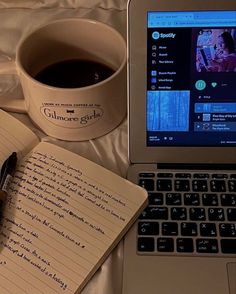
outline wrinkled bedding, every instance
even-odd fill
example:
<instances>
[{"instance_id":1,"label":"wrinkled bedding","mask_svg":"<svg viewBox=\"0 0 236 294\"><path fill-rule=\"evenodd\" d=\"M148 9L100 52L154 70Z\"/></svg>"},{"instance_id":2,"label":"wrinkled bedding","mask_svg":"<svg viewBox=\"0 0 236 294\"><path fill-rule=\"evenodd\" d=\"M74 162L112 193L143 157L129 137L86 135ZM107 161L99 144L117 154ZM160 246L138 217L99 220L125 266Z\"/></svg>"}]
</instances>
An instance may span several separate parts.
<instances>
[{"instance_id":1,"label":"wrinkled bedding","mask_svg":"<svg viewBox=\"0 0 236 294\"><path fill-rule=\"evenodd\" d=\"M126 38L126 0L25 0L0 0L0 71L5 61L10 59L14 60L17 45L22 38L31 31L48 21L68 17L79 17L95 19L106 23L114 27ZM82 142L68 142L52 138L43 133L34 125L26 114L10 113L34 131L39 138L43 141L52 142L89 159L124 177L125 177L128 165L127 138L127 119L125 118L119 126L107 135L96 139ZM82 294L121 294L123 243L121 242L90 281L83 291ZM22 97L22 92L19 83L18 77L13 75L0 73L0 99L4 96L9 98L14 97Z\"/></svg>"}]
</instances>

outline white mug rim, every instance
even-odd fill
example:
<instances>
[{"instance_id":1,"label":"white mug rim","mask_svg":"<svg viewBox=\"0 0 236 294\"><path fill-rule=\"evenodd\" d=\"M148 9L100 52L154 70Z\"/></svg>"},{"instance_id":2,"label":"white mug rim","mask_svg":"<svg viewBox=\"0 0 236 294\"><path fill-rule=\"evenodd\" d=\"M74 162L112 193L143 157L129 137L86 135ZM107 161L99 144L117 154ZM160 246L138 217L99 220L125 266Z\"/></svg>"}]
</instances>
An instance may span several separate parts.
<instances>
[{"instance_id":1,"label":"white mug rim","mask_svg":"<svg viewBox=\"0 0 236 294\"><path fill-rule=\"evenodd\" d=\"M89 89L92 89L107 83L111 80L112 80L122 71L126 64L127 60L126 42L122 36L116 29L112 27L107 24L100 21L87 18L78 18L75 17L71 18L64 18L51 21L37 28L31 32L21 40L17 47L16 54L16 63L17 71L19 68L21 72L29 79L33 82L46 88L59 91L71 91L69 92L78 91L85 91ZM51 86L44 83L40 82L30 75L24 68L19 58L20 52L21 49L22 51L22 47L29 37L30 37L35 33L44 28L51 25L62 22L66 22L69 21L88 22L96 24L104 27L108 29L120 39L121 43L123 43L124 51L124 57L120 65L111 76L95 84L90 85L82 87L67 88Z\"/></svg>"}]
</instances>

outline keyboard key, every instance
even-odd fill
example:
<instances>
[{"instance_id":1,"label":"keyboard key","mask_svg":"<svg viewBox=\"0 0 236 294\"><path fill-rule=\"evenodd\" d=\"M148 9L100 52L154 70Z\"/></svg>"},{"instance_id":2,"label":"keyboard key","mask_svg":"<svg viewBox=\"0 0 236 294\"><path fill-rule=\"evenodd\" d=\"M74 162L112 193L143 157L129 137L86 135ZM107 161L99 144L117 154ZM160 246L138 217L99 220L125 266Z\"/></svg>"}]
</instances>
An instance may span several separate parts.
<instances>
[{"instance_id":1,"label":"keyboard key","mask_svg":"<svg viewBox=\"0 0 236 294\"><path fill-rule=\"evenodd\" d=\"M172 189L172 181L167 179L163 179L161 180L157 180L157 190L160 191L171 191Z\"/></svg>"},{"instance_id":2,"label":"keyboard key","mask_svg":"<svg viewBox=\"0 0 236 294\"><path fill-rule=\"evenodd\" d=\"M193 222L182 222L181 225L181 235L184 236L196 236L197 234L197 224Z\"/></svg>"},{"instance_id":3,"label":"keyboard key","mask_svg":"<svg viewBox=\"0 0 236 294\"><path fill-rule=\"evenodd\" d=\"M141 213L139 217L139 219L153 219L153 215L154 216L152 212L151 207L146 207Z\"/></svg>"},{"instance_id":4,"label":"keyboard key","mask_svg":"<svg viewBox=\"0 0 236 294\"><path fill-rule=\"evenodd\" d=\"M157 250L160 252L173 252L174 250L174 240L171 238L158 238L157 241Z\"/></svg>"},{"instance_id":5,"label":"keyboard key","mask_svg":"<svg viewBox=\"0 0 236 294\"><path fill-rule=\"evenodd\" d=\"M154 208L154 219L163 220L167 220L168 218L168 208L166 207L156 207L158 208Z\"/></svg>"},{"instance_id":6,"label":"keyboard key","mask_svg":"<svg viewBox=\"0 0 236 294\"><path fill-rule=\"evenodd\" d=\"M236 192L236 180L229 180L228 183L228 187L230 192Z\"/></svg>"},{"instance_id":7,"label":"keyboard key","mask_svg":"<svg viewBox=\"0 0 236 294\"><path fill-rule=\"evenodd\" d=\"M224 216L224 212L223 208L209 208L208 211L208 217L210 221L224 221L225 217Z\"/></svg>"},{"instance_id":8,"label":"keyboard key","mask_svg":"<svg viewBox=\"0 0 236 294\"><path fill-rule=\"evenodd\" d=\"M176 173L175 176L177 178L191 178L191 174L189 173Z\"/></svg>"},{"instance_id":9,"label":"keyboard key","mask_svg":"<svg viewBox=\"0 0 236 294\"><path fill-rule=\"evenodd\" d=\"M162 193L149 192L151 193L148 193L149 205L163 205L164 199L163 201L164 197Z\"/></svg>"},{"instance_id":10,"label":"keyboard key","mask_svg":"<svg viewBox=\"0 0 236 294\"><path fill-rule=\"evenodd\" d=\"M175 180L175 184L174 182L175 185L174 190L176 191L180 191L182 192L191 190L190 189L190 185L189 180Z\"/></svg>"},{"instance_id":11,"label":"keyboard key","mask_svg":"<svg viewBox=\"0 0 236 294\"><path fill-rule=\"evenodd\" d=\"M197 238L196 243L197 252L202 253L218 253L218 243L216 239L198 239Z\"/></svg>"},{"instance_id":12,"label":"keyboard key","mask_svg":"<svg viewBox=\"0 0 236 294\"><path fill-rule=\"evenodd\" d=\"M168 208L166 207L154 207L148 206L150 207L146 207L139 217L139 219L145 219L162 220L160 219L167 220L168 218Z\"/></svg>"},{"instance_id":13,"label":"keyboard key","mask_svg":"<svg viewBox=\"0 0 236 294\"><path fill-rule=\"evenodd\" d=\"M178 224L173 222L163 222L162 225L162 235L167 236L169 235L170 236L178 235Z\"/></svg>"},{"instance_id":14,"label":"keyboard key","mask_svg":"<svg viewBox=\"0 0 236 294\"><path fill-rule=\"evenodd\" d=\"M190 208L189 213L190 220L196 221L199 220L201 221L206 220L206 216L205 209L203 208Z\"/></svg>"},{"instance_id":15,"label":"keyboard key","mask_svg":"<svg viewBox=\"0 0 236 294\"><path fill-rule=\"evenodd\" d=\"M207 194L202 194L202 202L204 206L218 206L218 195L214 193L215 194L211 194L209 193Z\"/></svg>"},{"instance_id":16,"label":"keyboard key","mask_svg":"<svg viewBox=\"0 0 236 294\"><path fill-rule=\"evenodd\" d=\"M212 192L225 192L226 190L226 185L224 180L214 180L210 181L210 187Z\"/></svg>"},{"instance_id":17,"label":"keyboard key","mask_svg":"<svg viewBox=\"0 0 236 294\"><path fill-rule=\"evenodd\" d=\"M227 179L228 177L228 175L226 174L212 174L212 178L215 179Z\"/></svg>"},{"instance_id":18,"label":"keyboard key","mask_svg":"<svg viewBox=\"0 0 236 294\"><path fill-rule=\"evenodd\" d=\"M182 207L174 207L172 208L171 209L171 219L174 220L186 220L187 218L187 212L186 208Z\"/></svg>"},{"instance_id":19,"label":"keyboard key","mask_svg":"<svg viewBox=\"0 0 236 294\"><path fill-rule=\"evenodd\" d=\"M236 208L236 194L221 194L221 205L224 206L235 206Z\"/></svg>"},{"instance_id":20,"label":"keyboard key","mask_svg":"<svg viewBox=\"0 0 236 294\"><path fill-rule=\"evenodd\" d=\"M158 235L159 233L159 223L157 222L146 222L140 221L138 224L138 234L141 235Z\"/></svg>"},{"instance_id":21,"label":"keyboard key","mask_svg":"<svg viewBox=\"0 0 236 294\"><path fill-rule=\"evenodd\" d=\"M138 240L138 245L137 243L138 247L138 251L145 252L153 252L154 250L154 238L152 237L139 237Z\"/></svg>"},{"instance_id":22,"label":"keyboard key","mask_svg":"<svg viewBox=\"0 0 236 294\"><path fill-rule=\"evenodd\" d=\"M228 221L236 221L236 208L231 208L227 209L227 215Z\"/></svg>"},{"instance_id":23,"label":"keyboard key","mask_svg":"<svg viewBox=\"0 0 236 294\"><path fill-rule=\"evenodd\" d=\"M139 173L139 177L146 178L151 178L155 177L155 173L147 172L141 172L143 173Z\"/></svg>"},{"instance_id":24,"label":"keyboard key","mask_svg":"<svg viewBox=\"0 0 236 294\"><path fill-rule=\"evenodd\" d=\"M139 182L139 186L140 186L147 190L148 191L153 191L154 189L154 180L152 179L140 179Z\"/></svg>"},{"instance_id":25,"label":"keyboard key","mask_svg":"<svg viewBox=\"0 0 236 294\"><path fill-rule=\"evenodd\" d=\"M213 237L217 235L216 225L213 223L200 223L200 232L201 236L208 237Z\"/></svg>"},{"instance_id":26,"label":"keyboard key","mask_svg":"<svg viewBox=\"0 0 236 294\"><path fill-rule=\"evenodd\" d=\"M194 241L190 238L177 238L176 242L177 252L183 252L188 253L189 251L189 253L194 251L193 242Z\"/></svg>"},{"instance_id":27,"label":"keyboard key","mask_svg":"<svg viewBox=\"0 0 236 294\"><path fill-rule=\"evenodd\" d=\"M195 178L200 179L208 179L209 178L209 174L205 173L196 173L192 176Z\"/></svg>"},{"instance_id":28,"label":"keyboard key","mask_svg":"<svg viewBox=\"0 0 236 294\"><path fill-rule=\"evenodd\" d=\"M221 238L222 237L236 237L236 224L221 223L220 225L219 223L219 229Z\"/></svg>"},{"instance_id":29,"label":"keyboard key","mask_svg":"<svg viewBox=\"0 0 236 294\"><path fill-rule=\"evenodd\" d=\"M229 254L236 254L236 239L222 239L221 242L221 249L222 253Z\"/></svg>"},{"instance_id":30,"label":"keyboard key","mask_svg":"<svg viewBox=\"0 0 236 294\"><path fill-rule=\"evenodd\" d=\"M157 173L157 177L160 178L172 178L173 177L173 173Z\"/></svg>"},{"instance_id":31,"label":"keyboard key","mask_svg":"<svg viewBox=\"0 0 236 294\"><path fill-rule=\"evenodd\" d=\"M184 204L190 206L188 205L195 206L199 206L200 204L200 198L198 193L185 193L184 196Z\"/></svg>"},{"instance_id":32,"label":"keyboard key","mask_svg":"<svg viewBox=\"0 0 236 294\"><path fill-rule=\"evenodd\" d=\"M182 203L181 198L181 194L179 193L166 193L166 205L181 205Z\"/></svg>"},{"instance_id":33,"label":"keyboard key","mask_svg":"<svg viewBox=\"0 0 236 294\"><path fill-rule=\"evenodd\" d=\"M192 183L192 187L193 191L198 192L206 192L208 191L208 187L207 182L206 180L193 180Z\"/></svg>"}]
</instances>

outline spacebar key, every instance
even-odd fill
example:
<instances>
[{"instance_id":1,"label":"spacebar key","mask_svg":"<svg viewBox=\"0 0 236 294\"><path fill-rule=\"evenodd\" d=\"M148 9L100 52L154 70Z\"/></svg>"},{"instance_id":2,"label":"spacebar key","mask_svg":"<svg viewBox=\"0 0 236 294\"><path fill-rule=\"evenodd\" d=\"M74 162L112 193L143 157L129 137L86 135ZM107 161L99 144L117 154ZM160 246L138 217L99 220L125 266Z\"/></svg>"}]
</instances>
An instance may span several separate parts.
<instances>
[{"instance_id":1,"label":"spacebar key","mask_svg":"<svg viewBox=\"0 0 236 294\"><path fill-rule=\"evenodd\" d=\"M236 254L236 239L222 239L221 242L221 247L222 253L231 254Z\"/></svg>"}]
</instances>

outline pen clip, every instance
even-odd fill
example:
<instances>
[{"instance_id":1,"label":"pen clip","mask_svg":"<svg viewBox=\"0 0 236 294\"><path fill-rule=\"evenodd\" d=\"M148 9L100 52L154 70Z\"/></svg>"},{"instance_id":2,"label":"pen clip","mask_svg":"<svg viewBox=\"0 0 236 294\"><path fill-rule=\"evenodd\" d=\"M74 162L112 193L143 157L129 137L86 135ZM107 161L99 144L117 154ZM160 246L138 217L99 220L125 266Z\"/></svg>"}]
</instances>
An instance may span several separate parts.
<instances>
[{"instance_id":1,"label":"pen clip","mask_svg":"<svg viewBox=\"0 0 236 294\"><path fill-rule=\"evenodd\" d=\"M6 171L7 159L3 164L1 169L0 176L0 190L2 188L4 181Z\"/></svg>"},{"instance_id":2,"label":"pen clip","mask_svg":"<svg viewBox=\"0 0 236 294\"><path fill-rule=\"evenodd\" d=\"M9 176L11 176L15 169L17 161L17 156L16 152L13 152L7 159L3 164L2 169L1 167L0 178L0 189L2 189L4 185L5 188L6 181L8 177L9 180ZM9 182L8 180L7 182Z\"/></svg>"}]
</instances>

